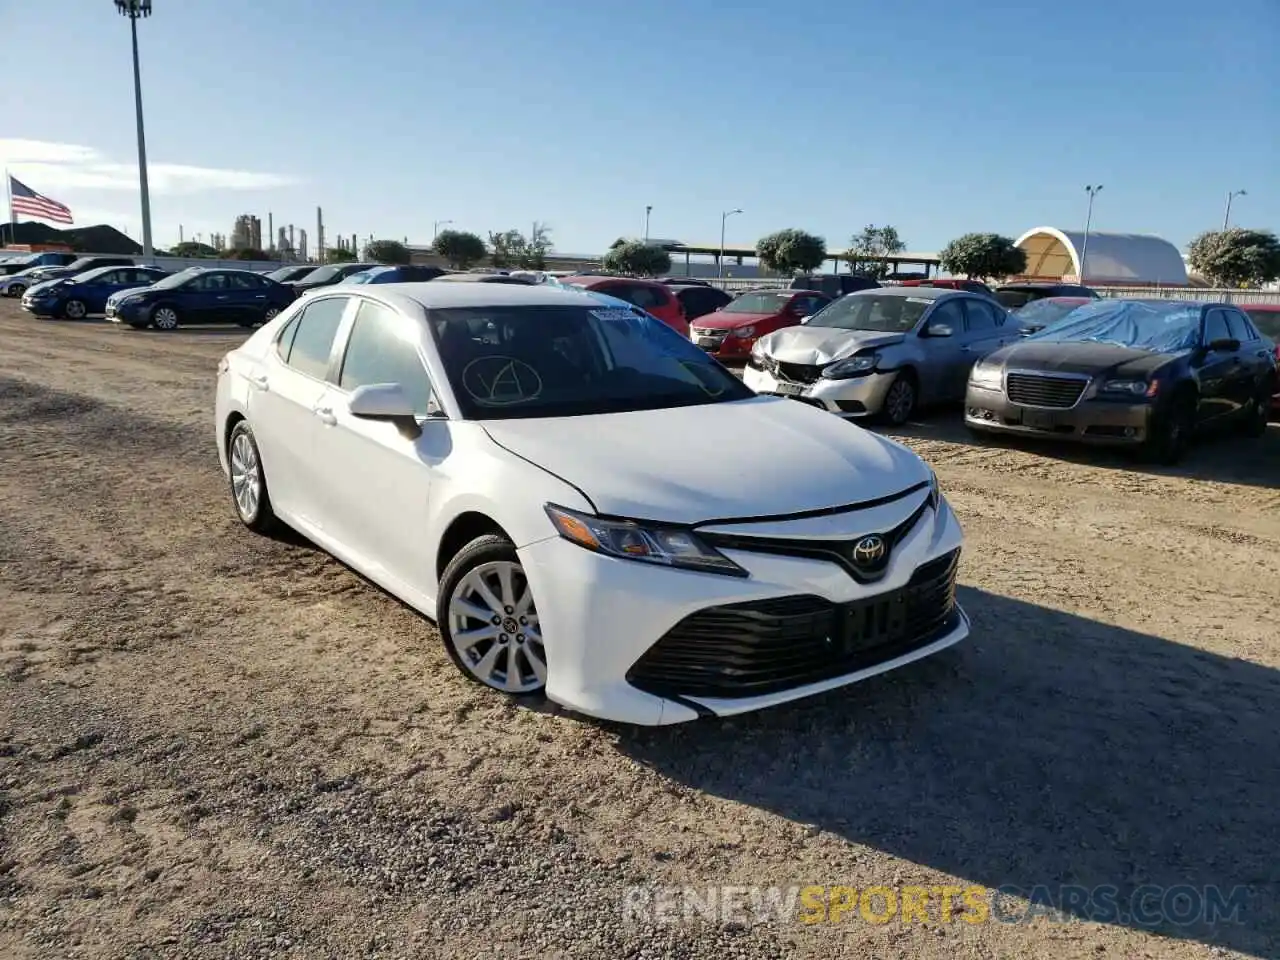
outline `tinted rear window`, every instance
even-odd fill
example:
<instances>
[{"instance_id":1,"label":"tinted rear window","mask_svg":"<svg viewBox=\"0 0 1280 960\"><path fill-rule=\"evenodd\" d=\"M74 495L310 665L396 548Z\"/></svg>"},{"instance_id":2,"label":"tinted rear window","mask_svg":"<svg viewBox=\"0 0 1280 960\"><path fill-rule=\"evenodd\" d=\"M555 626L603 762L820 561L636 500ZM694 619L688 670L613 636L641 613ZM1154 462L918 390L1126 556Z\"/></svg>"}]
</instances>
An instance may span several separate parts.
<instances>
[{"instance_id":1,"label":"tinted rear window","mask_svg":"<svg viewBox=\"0 0 1280 960\"><path fill-rule=\"evenodd\" d=\"M1244 312L1248 315L1254 324L1263 335L1273 340L1280 340L1280 311L1254 309L1243 307Z\"/></svg>"}]
</instances>

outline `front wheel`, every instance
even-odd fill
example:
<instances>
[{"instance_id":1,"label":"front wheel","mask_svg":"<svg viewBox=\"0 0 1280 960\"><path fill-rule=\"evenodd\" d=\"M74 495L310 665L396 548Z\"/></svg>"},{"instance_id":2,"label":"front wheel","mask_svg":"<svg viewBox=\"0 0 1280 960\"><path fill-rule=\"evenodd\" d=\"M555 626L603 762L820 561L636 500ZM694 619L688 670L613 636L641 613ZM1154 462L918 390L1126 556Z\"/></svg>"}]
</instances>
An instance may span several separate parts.
<instances>
[{"instance_id":1,"label":"front wheel","mask_svg":"<svg viewBox=\"0 0 1280 960\"><path fill-rule=\"evenodd\" d=\"M541 694L547 681L546 656L532 591L513 544L503 535L486 535L473 540L450 561L440 581L437 622L449 656L467 678L509 695Z\"/></svg>"},{"instance_id":2,"label":"front wheel","mask_svg":"<svg viewBox=\"0 0 1280 960\"><path fill-rule=\"evenodd\" d=\"M901 371L896 374L887 391L883 402L882 413L884 421L893 426L901 426L907 423L917 407L917 393L915 381L909 372Z\"/></svg>"},{"instance_id":3,"label":"front wheel","mask_svg":"<svg viewBox=\"0 0 1280 960\"><path fill-rule=\"evenodd\" d=\"M1159 464L1172 465L1180 461L1189 448L1195 424L1196 401L1191 398L1179 398L1174 401L1170 408L1157 416L1150 427L1144 450L1148 458Z\"/></svg>"},{"instance_id":4,"label":"front wheel","mask_svg":"<svg viewBox=\"0 0 1280 960\"><path fill-rule=\"evenodd\" d=\"M71 299L64 304L62 310L63 317L70 320L81 320L88 314L87 306L83 301L76 299Z\"/></svg>"},{"instance_id":5,"label":"front wheel","mask_svg":"<svg viewBox=\"0 0 1280 960\"><path fill-rule=\"evenodd\" d=\"M1245 436L1253 438L1262 437L1266 433L1270 417L1270 411L1272 390L1268 388L1258 393L1251 401L1249 407L1244 413L1241 429Z\"/></svg>"},{"instance_id":6,"label":"front wheel","mask_svg":"<svg viewBox=\"0 0 1280 960\"><path fill-rule=\"evenodd\" d=\"M19 283L14 283L8 287L5 295L14 298L21 298L25 293L27 288L25 284Z\"/></svg>"},{"instance_id":7,"label":"front wheel","mask_svg":"<svg viewBox=\"0 0 1280 960\"><path fill-rule=\"evenodd\" d=\"M161 330L168 331L175 330L179 324L179 316L176 309L167 305L162 305L157 307L152 311L150 319L152 325Z\"/></svg>"}]
</instances>

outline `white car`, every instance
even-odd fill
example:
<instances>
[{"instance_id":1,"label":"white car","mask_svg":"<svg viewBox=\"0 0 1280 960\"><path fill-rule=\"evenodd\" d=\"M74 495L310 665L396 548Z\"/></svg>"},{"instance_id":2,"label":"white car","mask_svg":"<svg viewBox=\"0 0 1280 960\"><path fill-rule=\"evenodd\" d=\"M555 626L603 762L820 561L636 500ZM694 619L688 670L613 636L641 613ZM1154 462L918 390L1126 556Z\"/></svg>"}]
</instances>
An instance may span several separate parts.
<instances>
[{"instance_id":1,"label":"white car","mask_svg":"<svg viewBox=\"0 0 1280 960\"><path fill-rule=\"evenodd\" d=\"M544 695L576 712L651 726L741 713L829 690L925 657L965 638L970 627L953 591L963 534L930 469L908 448L791 400L756 395L701 350L659 321L551 286L429 283L332 287L299 300L225 356L218 369L216 404L217 449L239 518L262 533L281 520L437 623L447 651L465 676L503 692Z\"/></svg>"}]
</instances>

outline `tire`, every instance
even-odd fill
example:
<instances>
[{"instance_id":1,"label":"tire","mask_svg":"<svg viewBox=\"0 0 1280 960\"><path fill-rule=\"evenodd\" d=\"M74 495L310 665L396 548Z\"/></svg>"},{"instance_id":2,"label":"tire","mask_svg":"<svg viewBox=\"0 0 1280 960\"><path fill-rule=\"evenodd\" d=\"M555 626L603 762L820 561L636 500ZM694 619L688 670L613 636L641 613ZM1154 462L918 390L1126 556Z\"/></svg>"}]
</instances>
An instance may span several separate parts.
<instances>
[{"instance_id":1,"label":"tire","mask_svg":"<svg viewBox=\"0 0 1280 960\"><path fill-rule=\"evenodd\" d=\"M441 577L436 621L448 655L468 679L509 695L526 696L543 694L546 682L546 659L537 612L515 548L505 536L490 534L474 539L450 561Z\"/></svg>"},{"instance_id":2,"label":"tire","mask_svg":"<svg viewBox=\"0 0 1280 960\"><path fill-rule=\"evenodd\" d=\"M263 324L267 323L274 319L281 312L280 308L272 306L273 307L268 307L264 313L262 321Z\"/></svg>"},{"instance_id":3,"label":"tire","mask_svg":"<svg viewBox=\"0 0 1280 960\"><path fill-rule=\"evenodd\" d=\"M892 426L901 426L907 423L916 410L918 401L918 390L915 376L909 371L899 371L896 375L886 391L884 400L880 413L883 421Z\"/></svg>"},{"instance_id":4,"label":"tire","mask_svg":"<svg viewBox=\"0 0 1280 960\"><path fill-rule=\"evenodd\" d=\"M1244 414L1241 424L1241 431L1246 437L1257 438L1264 436L1267 430L1270 419L1270 410L1272 391L1269 385L1252 399L1250 406Z\"/></svg>"},{"instance_id":5,"label":"tire","mask_svg":"<svg viewBox=\"0 0 1280 960\"><path fill-rule=\"evenodd\" d=\"M76 299L71 299L64 304L61 311L64 318L71 320L80 320L87 316L88 311L87 306L82 300Z\"/></svg>"},{"instance_id":6,"label":"tire","mask_svg":"<svg viewBox=\"0 0 1280 960\"><path fill-rule=\"evenodd\" d=\"M20 299L25 293L27 289L26 285L22 283L14 283L9 286L6 291L6 296Z\"/></svg>"},{"instance_id":7,"label":"tire","mask_svg":"<svg viewBox=\"0 0 1280 960\"><path fill-rule=\"evenodd\" d=\"M167 304L162 304L153 308L150 315L150 323L158 329L166 331L176 330L179 325L180 319L177 309Z\"/></svg>"},{"instance_id":8,"label":"tire","mask_svg":"<svg viewBox=\"0 0 1280 960\"><path fill-rule=\"evenodd\" d=\"M228 439L227 454L229 469L229 487L237 516L246 527L260 534L269 534L279 526L273 511L259 449L248 421L241 420L234 426Z\"/></svg>"},{"instance_id":9,"label":"tire","mask_svg":"<svg viewBox=\"0 0 1280 960\"><path fill-rule=\"evenodd\" d=\"M1181 460L1190 446L1195 424L1196 399L1192 396L1183 395L1175 397L1169 408L1155 419L1144 445L1144 453L1149 460L1158 464L1173 465Z\"/></svg>"}]
</instances>

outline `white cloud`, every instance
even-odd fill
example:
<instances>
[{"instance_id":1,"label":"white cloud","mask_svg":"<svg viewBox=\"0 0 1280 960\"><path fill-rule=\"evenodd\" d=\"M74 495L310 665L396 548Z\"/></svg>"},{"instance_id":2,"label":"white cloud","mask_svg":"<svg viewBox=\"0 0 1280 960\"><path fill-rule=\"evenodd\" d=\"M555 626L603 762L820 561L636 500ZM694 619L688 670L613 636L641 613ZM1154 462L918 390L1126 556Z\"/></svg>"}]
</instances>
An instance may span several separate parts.
<instances>
[{"instance_id":1,"label":"white cloud","mask_svg":"<svg viewBox=\"0 0 1280 960\"><path fill-rule=\"evenodd\" d=\"M67 189L136 191L138 186L137 165L113 161L95 149L79 145L29 140L0 138L0 162L35 189L45 192ZM301 181L291 176L231 169L222 169L170 163L148 163L149 185L152 193L159 195L186 195L211 191L237 191L271 189L296 185Z\"/></svg>"}]
</instances>

